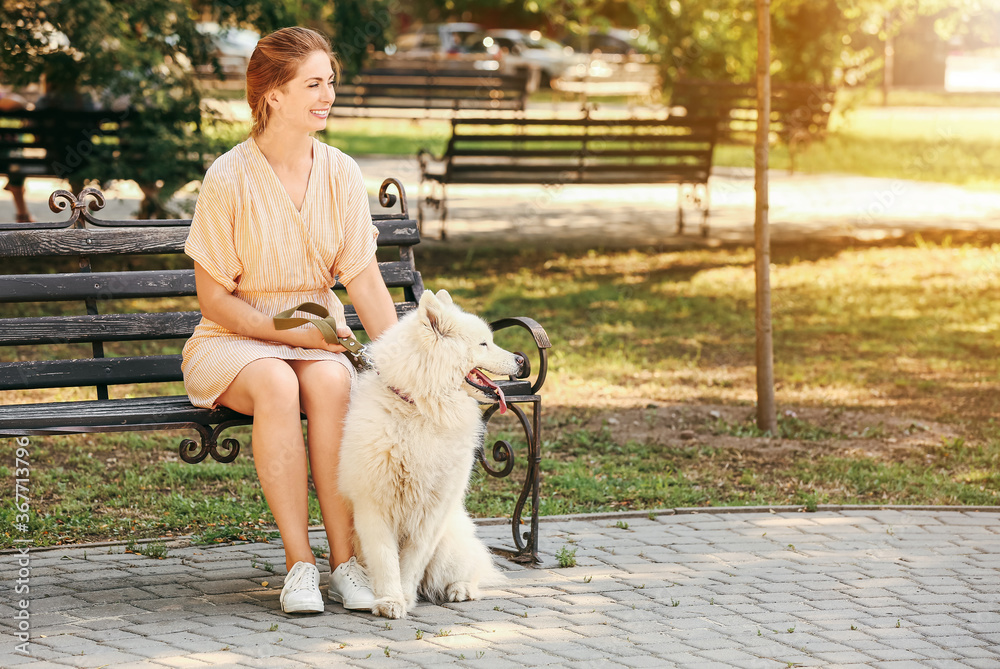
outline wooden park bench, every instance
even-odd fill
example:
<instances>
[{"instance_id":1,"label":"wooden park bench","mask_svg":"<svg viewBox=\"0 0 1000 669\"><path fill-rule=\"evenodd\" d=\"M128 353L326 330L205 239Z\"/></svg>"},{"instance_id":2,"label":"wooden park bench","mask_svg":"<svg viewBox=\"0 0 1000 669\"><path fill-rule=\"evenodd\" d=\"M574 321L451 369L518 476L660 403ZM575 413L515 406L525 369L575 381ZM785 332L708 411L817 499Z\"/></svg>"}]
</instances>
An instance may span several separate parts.
<instances>
[{"instance_id":1,"label":"wooden park bench","mask_svg":"<svg viewBox=\"0 0 1000 669\"><path fill-rule=\"evenodd\" d=\"M756 86L751 84L698 80L679 80L673 84L670 102L671 113L691 118L716 118L719 123L719 137L721 141L753 142L756 129ZM790 147L824 137L835 100L835 88L807 84L772 82L771 131Z\"/></svg>"},{"instance_id":2,"label":"wooden park bench","mask_svg":"<svg viewBox=\"0 0 1000 669\"><path fill-rule=\"evenodd\" d=\"M462 110L520 112L524 110L527 96L528 79L526 75L503 74L473 68L474 61L463 61L461 70L432 60L382 64L367 68L337 87L333 111L334 116L357 115L372 115L376 109L380 116L400 116L413 119L413 110L446 112L450 116Z\"/></svg>"},{"instance_id":3,"label":"wooden park bench","mask_svg":"<svg viewBox=\"0 0 1000 669\"><path fill-rule=\"evenodd\" d=\"M421 173L420 191L418 195L418 221L423 224L425 207L433 207L441 213L441 237L446 238L447 209L446 187L451 184L537 184L556 187L568 185L669 183L678 185L677 234L684 232L684 203L691 202L701 211L700 231L703 236L708 234L709 197L708 188L716 139L716 123L710 119L681 119L593 118L588 110L582 117L565 119L520 118L516 119L480 118L453 118L452 134L444 154L437 158L423 148L418 154ZM431 185L425 196L427 181Z\"/></svg>"},{"instance_id":4,"label":"wooden park bench","mask_svg":"<svg viewBox=\"0 0 1000 669\"><path fill-rule=\"evenodd\" d=\"M199 321L193 265L182 252L191 220L99 220L91 214L105 204L101 191L88 187L77 198L67 191L56 191L49 200L53 211L73 209L67 222L0 224L0 258L7 268L0 278L0 437L174 429L193 429L199 437L180 442L180 458L194 464L210 456L221 463L234 460L241 449L238 440L220 437L227 428L252 423L252 418L223 407L212 410L193 407L183 393L180 349ZM517 326L528 331L536 348L534 381L526 377L498 380L512 412L524 430L527 444L523 485L512 512L513 560L537 562L541 400L539 391L546 377L549 340L543 328L529 318L502 318L491 325L496 330ZM397 297L396 310L401 315L415 309L424 288L412 248L420 241L416 222L411 220L401 184L393 178L383 182L378 199L385 212L373 214L373 222L379 229L379 264L384 280ZM515 465L514 448L502 439L478 454L481 465L494 477L508 477ZM39 389L77 388L96 397L69 401L29 403ZM353 307L347 306L347 322L354 331L362 327ZM522 514L529 501L530 529L522 534ZM499 405L484 411L488 422ZM531 405L529 417L519 405ZM398 190L399 198L388 190L391 185ZM400 211L392 212L398 198Z\"/></svg>"}]
</instances>

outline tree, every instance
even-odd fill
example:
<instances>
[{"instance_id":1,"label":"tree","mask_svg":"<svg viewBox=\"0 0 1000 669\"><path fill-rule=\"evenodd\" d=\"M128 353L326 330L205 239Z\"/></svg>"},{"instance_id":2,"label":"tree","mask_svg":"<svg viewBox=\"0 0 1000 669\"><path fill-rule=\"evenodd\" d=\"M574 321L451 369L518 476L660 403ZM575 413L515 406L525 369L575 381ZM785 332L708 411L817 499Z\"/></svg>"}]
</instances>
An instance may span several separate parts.
<instances>
[{"instance_id":1,"label":"tree","mask_svg":"<svg viewBox=\"0 0 1000 669\"><path fill-rule=\"evenodd\" d=\"M139 213L141 217L159 217L171 215L166 203L179 187L204 175L207 160L224 148L203 131L202 91L194 71L199 65L215 65L211 36L199 32L197 24L201 19L212 19L224 26L246 26L265 32L289 25L311 25L322 29L331 11L323 0L228 0L221 2L187 2L175 0L0 0L0 26L4 35L3 57L0 61L0 80L16 87L44 80L52 105L73 109L90 103L100 109L114 110L108 118L121 123L120 144L101 143L101 128L95 128L88 139L89 159L71 174L74 181L97 180L105 183L127 174L139 184L145 196Z\"/></svg>"}]
</instances>

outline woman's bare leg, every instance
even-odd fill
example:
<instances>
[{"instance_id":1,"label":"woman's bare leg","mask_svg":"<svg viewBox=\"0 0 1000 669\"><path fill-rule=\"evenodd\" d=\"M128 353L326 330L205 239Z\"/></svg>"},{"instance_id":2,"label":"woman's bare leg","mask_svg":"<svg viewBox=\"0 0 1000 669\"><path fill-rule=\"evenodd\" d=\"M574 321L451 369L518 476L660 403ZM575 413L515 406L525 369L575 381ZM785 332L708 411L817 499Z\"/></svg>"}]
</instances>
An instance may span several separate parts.
<instances>
[{"instance_id":1,"label":"woman's bare leg","mask_svg":"<svg viewBox=\"0 0 1000 669\"><path fill-rule=\"evenodd\" d=\"M346 500L340 495L337 483L341 437L350 395L350 373L340 362L326 360L322 361L289 361L298 378L300 403L308 419L309 457L313 481L319 501L330 546L330 559L331 571L354 555L351 539L353 528L352 513Z\"/></svg>"},{"instance_id":2,"label":"woman's bare leg","mask_svg":"<svg viewBox=\"0 0 1000 669\"><path fill-rule=\"evenodd\" d=\"M219 403L242 413L255 416L252 431L252 448L255 465L264 495L277 524L284 545L287 570L300 561L315 563L308 537L308 481L305 446L302 435L298 381L289 361L273 358L264 358L248 364L218 399Z\"/></svg>"},{"instance_id":3,"label":"woman's bare leg","mask_svg":"<svg viewBox=\"0 0 1000 669\"><path fill-rule=\"evenodd\" d=\"M34 222L27 205L24 194L25 190L23 185L15 186L8 185L4 188L11 193L15 208L17 219L20 222Z\"/></svg>"}]
</instances>

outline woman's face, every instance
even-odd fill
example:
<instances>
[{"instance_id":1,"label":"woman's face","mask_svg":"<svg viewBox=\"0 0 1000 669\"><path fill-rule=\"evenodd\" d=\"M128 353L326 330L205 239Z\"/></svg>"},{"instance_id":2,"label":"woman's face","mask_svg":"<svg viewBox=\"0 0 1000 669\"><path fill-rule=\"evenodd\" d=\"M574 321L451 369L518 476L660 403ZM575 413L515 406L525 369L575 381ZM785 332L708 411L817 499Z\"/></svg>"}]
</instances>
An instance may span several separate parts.
<instances>
[{"instance_id":1,"label":"woman's face","mask_svg":"<svg viewBox=\"0 0 1000 669\"><path fill-rule=\"evenodd\" d=\"M295 76L283 86L273 92L272 103L272 113L282 126L311 132L325 129L329 112L335 98L334 89L334 73L328 56L323 51L315 51L302 61Z\"/></svg>"}]
</instances>

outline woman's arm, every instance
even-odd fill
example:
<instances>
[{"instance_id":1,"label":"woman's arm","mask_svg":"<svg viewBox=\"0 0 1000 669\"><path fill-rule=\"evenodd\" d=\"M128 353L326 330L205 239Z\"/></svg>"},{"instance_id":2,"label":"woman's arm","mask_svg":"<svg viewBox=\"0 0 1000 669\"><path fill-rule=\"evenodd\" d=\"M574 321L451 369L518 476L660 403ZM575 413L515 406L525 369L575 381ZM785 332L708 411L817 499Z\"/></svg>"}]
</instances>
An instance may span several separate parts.
<instances>
[{"instance_id":1,"label":"woman's arm","mask_svg":"<svg viewBox=\"0 0 1000 669\"><path fill-rule=\"evenodd\" d=\"M393 300L382 278L377 261L373 258L367 266L346 285L347 292L370 339L375 340L389 327L398 321Z\"/></svg>"},{"instance_id":2,"label":"woman's arm","mask_svg":"<svg viewBox=\"0 0 1000 669\"><path fill-rule=\"evenodd\" d=\"M271 318L230 293L221 285L199 264L195 261L196 290L202 314L207 318L237 334L261 340L277 342L297 347L323 349L335 352L344 352L345 348L337 344L328 344L315 326L303 329L279 330L275 329ZM347 329L343 326L337 330ZM338 320L342 321L342 315Z\"/></svg>"}]
</instances>

